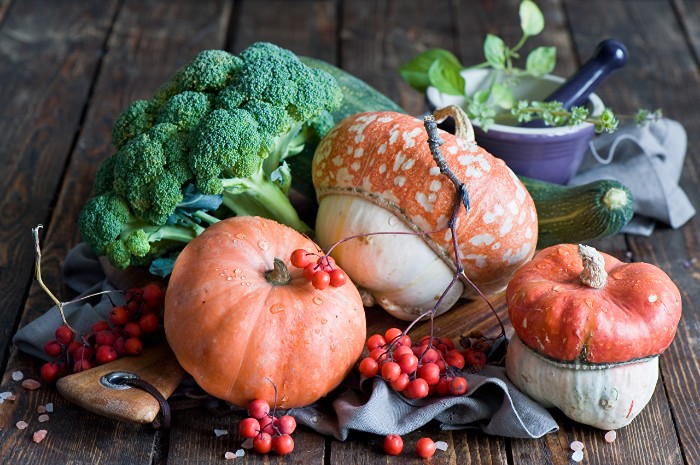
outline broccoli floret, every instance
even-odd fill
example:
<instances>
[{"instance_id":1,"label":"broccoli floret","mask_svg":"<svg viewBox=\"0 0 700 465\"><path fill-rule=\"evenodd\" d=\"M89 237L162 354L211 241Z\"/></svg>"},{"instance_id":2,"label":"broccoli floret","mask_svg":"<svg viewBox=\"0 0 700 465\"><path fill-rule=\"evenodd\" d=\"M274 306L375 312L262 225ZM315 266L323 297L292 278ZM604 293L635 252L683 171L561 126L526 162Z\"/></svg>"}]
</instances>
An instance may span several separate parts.
<instances>
[{"instance_id":1,"label":"broccoli floret","mask_svg":"<svg viewBox=\"0 0 700 465\"><path fill-rule=\"evenodd\" d=\"M114 193L106 193L92 198L84 205L79 216L78 225L83 239L96 254L106 256L115 267L126 268L135 263L142 263L144 258L160 256L166 251L180 248L203 231L204 227L192 220L158 226L147 223L133 215L126 201Z\"/></svg>"},{"instance_id":2,"label":"broccoli floret","mask_svg":"<svg viewBox=\"0 0 700 465\"><path fill-rule=\"evenodd\" d=\"M313 146L334 125L330 115L340 104L344 96L331 74L306 66L293 52L262 41L250 46L237 56L222 50L204 50L157 89L152 99L135 101L116 119L113 130L113 143L117 151L99 167L95 182L96 197L85 205L84 232L96 253L109 256L115 265L142 264L179 248L211 223L232 215L255 215L274 219L303 232L311 230L302 222L287 196L292 175L285 159L302 151L307 144ZM93 214L95 210L120 211L120 215L103 216ZM178 228L179 239L170 239L170 228ZM119 208L103 206L115 202L107 199L119 199ZM104 222L107 234L95 234Z\"/></svg>"}]
</instances>

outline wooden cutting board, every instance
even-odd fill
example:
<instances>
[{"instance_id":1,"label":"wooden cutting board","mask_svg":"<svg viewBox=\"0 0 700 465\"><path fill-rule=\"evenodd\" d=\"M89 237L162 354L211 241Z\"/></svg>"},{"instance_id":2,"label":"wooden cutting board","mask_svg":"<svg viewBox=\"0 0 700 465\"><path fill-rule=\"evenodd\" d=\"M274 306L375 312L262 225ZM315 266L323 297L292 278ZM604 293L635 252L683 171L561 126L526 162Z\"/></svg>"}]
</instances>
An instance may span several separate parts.
<instances>
[{"instance_id":1,"label":"wooden cutting board","mask_svg":"<svg viewBox=\"0 0 700 465\"><path fill-rule=\"evenodd\" d=\"M119 373L130 373L148 382L161 393L166 400L184 379L185 373L167 343L144 350L139 356L123 357L113 362L61 378L57 382L57 388L61 395L71 402L91 412L118 420L140 423L151 423L157 416L161 407L155 397L144 390L128 386L109 387L109 379L114 377L119 378Z\"/></svg>"}]
</instances>

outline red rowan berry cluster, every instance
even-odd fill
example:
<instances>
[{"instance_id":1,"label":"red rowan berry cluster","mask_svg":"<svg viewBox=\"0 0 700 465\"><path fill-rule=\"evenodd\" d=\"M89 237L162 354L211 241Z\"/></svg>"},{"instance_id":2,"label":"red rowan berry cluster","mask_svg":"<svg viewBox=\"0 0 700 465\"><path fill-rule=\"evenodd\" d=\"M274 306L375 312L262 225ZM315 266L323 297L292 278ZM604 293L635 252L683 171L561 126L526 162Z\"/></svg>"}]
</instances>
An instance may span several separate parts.
<instances>
[{"instance_id":1,"label":"red rowan berry cluster","mask_svg":"<svg viewBox=\"0 0 700 465\"><path fill-rule=\"evenodd\" d=\"M44 351L56 360L44 364L41 368L40 375L45 382L50 383L67 374L80 372L102 364L108 363L126 355L137 355L142 351L146 338L160 330L164 293L160 286L152 283L142 288L134 288L126 292L126 301L124 305L114 305L108 315L108 319L95 322L87 334L77 334L66 324L59 326L54 333L55 338L44 344Z\"/></svg>"},{"instance_id":2,"label":"red rowan berry cluster","mask_svg":"<svg viewBox=\"0 0 700 465\"><path fill-rule=\"evenodd\" d=\"M333 258L329 255L320 255L316 253L309 252L303 249L297 249L292 252L290 259L293 266L303 269L305 278L312 284L314 288L321 290L326 289L329 285L335 287L341 287L348 281L348 277L342 269L338 268Z\"/></svg>"},{"instance_id":3,"label":"red rowan berry cluster","mask_svg":"<svg viewBox=\"0 0 700 465\"><path fill-rule=\"evenodd\" d=\"M249 403L248 408L249 417L244 418L239 423L239 432L242 437L253 440L253 448L258 452L262 454L266 454L273 451L279 456L286 455L292 452L294 448L294 441L291 435L296 428L296 421L291 415L284 415L277 417L274 411L271 413L269 404L264 399L255 399Z\"/></svg>"},{"instance_id":4,"label":"red rowan berry cluster","mask_svg":"<svg viewBox=\"0 0 700 465\"><path fill-rule=\"evenodd\" d=\"M359 362L359 372L367 378L379 376L389 383L394 390L411 399L423 398L430 395L445 396L466 394L468 384L462 373L463 368L480 369L485 363L486 355L470 348L463 352L457 348L451 339L425 336L416 343L412 342L410 337L398 328L391 328L383 334L372 334L367 341L368 355Z\"/></svg>"}]
</instances>

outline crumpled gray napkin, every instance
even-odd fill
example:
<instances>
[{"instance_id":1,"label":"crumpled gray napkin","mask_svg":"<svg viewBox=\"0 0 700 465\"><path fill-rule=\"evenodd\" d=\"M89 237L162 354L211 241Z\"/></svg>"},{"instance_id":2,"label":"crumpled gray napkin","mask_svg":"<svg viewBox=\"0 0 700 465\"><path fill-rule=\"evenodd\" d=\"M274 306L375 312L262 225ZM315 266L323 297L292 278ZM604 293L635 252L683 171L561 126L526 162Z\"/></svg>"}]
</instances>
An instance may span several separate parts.
<instances>
[{"instance_id":1,"label":"crumpled gray napkin","mask_svg":"<svg viewBox=\"0 0 700 465\"><path fill-rule=\"evenodd\" d=\"M519 391L507 380L503 367L487 366L480 374L466 373L469 389L465 396L416 400L408 400L394 391L381 379L361 383L356 375L350 375L343 385L346 389L338 389L319 403L292 411L297 421L308 426L321 434L332 435L340 440L345 440L351 430L380 434L404 434L417 429L435 419L442 429L479 428L486 433L500 436L522 438L538 438L559 428L548 411ZM72 249L66 257L63 268L63 277L65 284L83 296L112 288L98 260L86 245L81 243ZM43 315L20 329L13 338L14 344L22 351L43 360L52 360L43 350L44 344L53 338L54 331L62 323L58 309L55 305ZM121 295L113 293L109 296L101 296L90 301L70 305L64 308L67 319L76 330L87 332L94 321L106 318L113 305L110 301L120 302Z\"/></svg>"},{"instance_id":2,"label":"crumpled gray napkin","mask_svg":"<svg viewBox=\"0 0 700 465\"><path fill-rule=\"evenodd\" d=\"M635 217L625 228L623 232L649 236L653 231L657 220L675 228L679 228L695 215L695 209L678 183L681 175L687 147L687 135L683 126L678 122L665 117L644 126L632 124L621 127L616 132L598 135L591 142L581 166L568 185L579 185L600 179L614 179L626 185L632 192L635 202Z\"/></svg>"}]
</instances>

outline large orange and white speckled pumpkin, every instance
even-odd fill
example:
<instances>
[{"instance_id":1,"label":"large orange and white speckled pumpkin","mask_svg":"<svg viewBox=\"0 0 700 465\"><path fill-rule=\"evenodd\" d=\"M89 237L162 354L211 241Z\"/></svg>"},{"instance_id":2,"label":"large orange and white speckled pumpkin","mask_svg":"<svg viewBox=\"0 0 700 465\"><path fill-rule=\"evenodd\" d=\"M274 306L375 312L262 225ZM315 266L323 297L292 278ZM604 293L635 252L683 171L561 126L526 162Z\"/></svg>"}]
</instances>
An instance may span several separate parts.
<instances>
[{"instance_id":1,"label":"large orange and white speckled pumpkin","mask_svg":"<svg viewBox=\"0 0 700 465\"><path fill-rule=\"evenodd\" d=\"M449 229L427 235L413 235L405 233L436 231L446 226L455 205L456 188L436 165L429 149L424 122L408 115L390 112L373 112L354 115L342 121L322 140L315 153L312 172L319 205L316 227L316 241L324 247L356 234L388 231L405 234L373 235L347 241L334 249L333 256L355 283L370 295L374 301L398 318L410 320L434 306L455 274L454 246ZM514 271L534 255L537 238L537 217L534 204L527 190L503 161L492 156L473 141L440 131L444 142L441 149L449 167L467 187L471 203L469 213L462 209L458 217L457 237L459 253L466 274L483 293L490 293L503 289ZM473 289L457 281L438 306L437 313L442 313L452 307L460 297L475 295Z\"/></svg>"}]
</instances>

